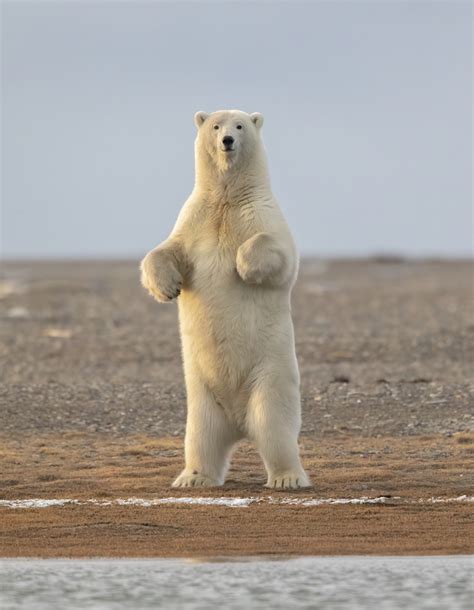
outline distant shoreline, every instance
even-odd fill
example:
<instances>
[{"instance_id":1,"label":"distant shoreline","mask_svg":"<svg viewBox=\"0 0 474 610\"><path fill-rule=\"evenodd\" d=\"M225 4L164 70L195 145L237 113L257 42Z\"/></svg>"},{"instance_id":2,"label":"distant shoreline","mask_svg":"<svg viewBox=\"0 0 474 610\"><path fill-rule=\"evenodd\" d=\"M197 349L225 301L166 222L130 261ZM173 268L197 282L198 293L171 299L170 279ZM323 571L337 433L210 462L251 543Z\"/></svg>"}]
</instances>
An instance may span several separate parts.
<instances>
[{"instance_id":1,"label":"distant shoreline","mask_svg":"<svg viewBox=\"0 0 474 610\"><path fill-rule=\"evenodd\" d=\"M417 255L413 254L379 253L367 255L332 255L300 253L301 261L318 261L342 263L348 264L352 262L357 263L399 264L422 263L433 263L438 264L449 263L474 263L474 253L455 254L451 255L427 254ZM135 255L117 256L92 255L88 256L73 255L69 256L46 256L42 255L10 256L2 256L3 265L33 264L78 264L97 263L120 264L131 264L138 263L146 253L145 248L143 252Z\"/></svg>"}]
</instances>

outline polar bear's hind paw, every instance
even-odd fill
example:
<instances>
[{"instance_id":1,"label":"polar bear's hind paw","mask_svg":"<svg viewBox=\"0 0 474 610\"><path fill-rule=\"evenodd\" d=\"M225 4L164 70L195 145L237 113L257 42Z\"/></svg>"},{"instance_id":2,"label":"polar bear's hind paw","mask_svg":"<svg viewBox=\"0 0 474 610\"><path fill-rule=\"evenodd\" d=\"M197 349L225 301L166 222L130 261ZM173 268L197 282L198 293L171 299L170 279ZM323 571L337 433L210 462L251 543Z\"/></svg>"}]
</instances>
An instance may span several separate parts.
<instances>
[{"instance_id":1,"label":"polar bear's hind paw","mask_svg":"<svg viewBox=\"0 0 474 610\"><path fill-rule=\"evenodd\" d=\"M311 487L311 483L306 474L302 473L294 474L296 473L285 473L283 474L270 476L265 486L269 488L278 489L296 489L308 487Z\"/></svg>"},{"instance_id":2,"label":"polar bear's hind paw","mask_svg":"<svg viewBox=\"0 0 474 610\"><path fill-rule=\"evenodd\" d=\"M201 474L196 471L189 472L183 471L175 480L172 485L174 487L214 487L222 485L220 482L205 475Z\"/></svg>"}]
</instances>

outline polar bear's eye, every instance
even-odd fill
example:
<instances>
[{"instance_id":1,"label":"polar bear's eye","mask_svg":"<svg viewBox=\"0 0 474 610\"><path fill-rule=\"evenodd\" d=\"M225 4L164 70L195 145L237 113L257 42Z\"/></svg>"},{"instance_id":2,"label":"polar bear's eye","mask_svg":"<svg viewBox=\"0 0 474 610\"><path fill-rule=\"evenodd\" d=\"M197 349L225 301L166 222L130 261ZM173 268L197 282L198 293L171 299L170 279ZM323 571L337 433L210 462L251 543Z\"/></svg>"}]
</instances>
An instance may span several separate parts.
<instances>
[{"instance_id":1,"label":"polar bear's eye","mask_svg":"<svg viewBox=\"0 0 474 610\"><path fill-rule=\"evenodd\" d=\"M219 125L214 125L214 129L217 130L219 129Z\"/></svg>"},{"instance_id":2,"label":"polar bear's eye","mask_svg":"<svg viewBox=\"0 0 474 610\"><path fill-rule=\"evenodd\" d=\"M235 127L239 130L243 129L242 128L242 126L243 125L239 124Z\"/></svg>"}]
</instances>

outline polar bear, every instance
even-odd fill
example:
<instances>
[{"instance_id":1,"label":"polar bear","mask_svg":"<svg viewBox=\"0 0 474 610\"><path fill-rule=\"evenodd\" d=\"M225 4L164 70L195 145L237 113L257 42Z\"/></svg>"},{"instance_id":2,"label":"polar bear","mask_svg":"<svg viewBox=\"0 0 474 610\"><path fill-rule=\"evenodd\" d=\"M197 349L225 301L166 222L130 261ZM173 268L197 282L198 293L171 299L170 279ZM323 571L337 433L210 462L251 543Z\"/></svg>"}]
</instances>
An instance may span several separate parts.
<instances>
[{"instance_id":1,"label":"polar bear","mask_svg":"<svg viewBox=\"0 0 474 610\"><path fill-rule=\"evenodd\" d=\"M290 304L290 294L297 275L298 257L290 231L271 190L265 152L260 135L263 119L261 114L232 110L195 114L197 137L195 143L196 172L194 189L185 204L169 237L145 257L141 264L141 283L157 301L166 303L177 298L187 397L187 417L185 441L185 468L173 483L175 487L216 486L223 485L233 446L242 438L248 438L255 444L263 460L268 476L266 486L277 489L307 487L310 482L300 462L298 440L301 421L298 365L296 358Z\"/></svg>"}]
</instances>

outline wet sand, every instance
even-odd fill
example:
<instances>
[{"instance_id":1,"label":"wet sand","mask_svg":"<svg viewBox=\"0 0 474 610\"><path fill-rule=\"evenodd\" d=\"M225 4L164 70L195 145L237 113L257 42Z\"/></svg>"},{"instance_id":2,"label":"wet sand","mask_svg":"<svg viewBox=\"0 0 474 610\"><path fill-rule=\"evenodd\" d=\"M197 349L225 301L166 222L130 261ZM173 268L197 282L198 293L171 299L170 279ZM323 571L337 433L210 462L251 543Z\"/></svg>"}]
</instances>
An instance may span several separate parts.
<instances>
[{"instance_id":1,"label":"wet sand","mask_svg":"<svg viewBox=\"0 0 474 610\"><path fill-rule=\"evenodd\" d=\"M0 390L0 499L57 498L113 500L135 497L150 499L183 496L262 498L248 507L186 505L134 506L80 504L45 508L0 508L0 556L84 557L91 556L200 556L266 554L440 554L473 552L472 504L465 501L429 503L431 497L443 500L473 495L473 358L472 263L380 261L304 261L293 301L298 356L302 375L303 421L302 454L315 488L291 493L264 489L265 476L258 455L245 443L238 448L226 486L215 490L171 490L169 484L182 467L185 406L175 306L158 306L139 288L136 263L8 263L0 287L1 379ZM379 498L387 498L381 504L304 506L281 503L282 499Z\"/></svg>"},{"instance_id":2,"label":"wet sand","mask_svg":"<svg viewBox=\"0 0 474 610\"><path fill-rule=\"evenodd\" d=\"M473 552L472 503L456 499L471 494L473 487L474 436L463 433L447 438L442 436L401 438L385 437L374 439L347 436L329 440L301 439L303 460L314 483L314 489L291 492L265 489L263 469L258 456L248 443L238 447L226 485L216 489L170 489L170 483L182 467L182 438L114 437L71 433L60 436L52 434L18 440L3 439L0 470L13 478L1 480L2 499L56 498L81 500L81 504L42 508L0 508L0 555L5 556L77 557L104 556L195 556L273 554L441 554ZM242 507L166 504L144 507L138 505L120 506L113 502L136 497L144 500L171 498L253 498L252 504ZM306 506L303 501L319 499L351 499L356 498L382 499L379 504ZM98 504L86 503L93 498Z\"/></svg>"}]
</instances>

